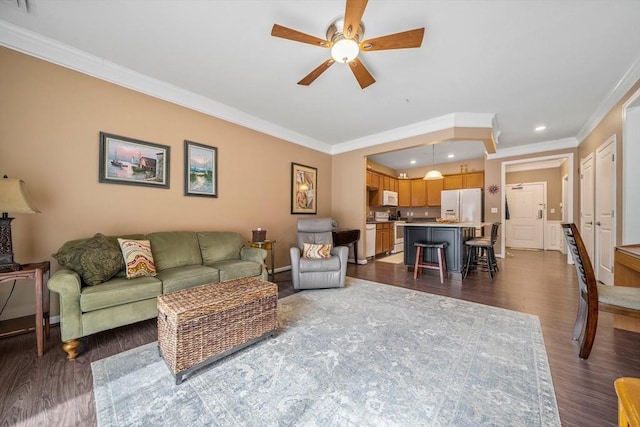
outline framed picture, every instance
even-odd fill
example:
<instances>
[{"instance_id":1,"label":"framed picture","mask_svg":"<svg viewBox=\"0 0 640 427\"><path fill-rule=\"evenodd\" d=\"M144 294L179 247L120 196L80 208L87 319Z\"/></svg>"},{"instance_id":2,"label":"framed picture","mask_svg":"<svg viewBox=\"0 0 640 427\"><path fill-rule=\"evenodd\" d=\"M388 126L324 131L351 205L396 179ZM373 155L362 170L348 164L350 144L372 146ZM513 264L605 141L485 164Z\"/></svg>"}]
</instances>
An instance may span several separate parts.
<instances>
[{"instance_id":1,"label":"framed picture","mask_svg":"<svg viewBox=\"0 0 640 427\"><path fill-rule=\"evenodd\" d=\"M217 148L185 140L184 142L185 156L185 175L184 179L185 187L184 192L186 196L218 197L217 186L218 182L217 177Z\"/></svg>"},{"instance_id":2,"label":"framed picture","mask_svg":"<svg viewBox=\"0 0 640 427\"><path fill-rule=\"evenodd\" d=\"M100 132L100 146L99 183L107 183L146 186L169 189L169 181L170 147L116 135Z\"/></svg>"},{"instance_id":3,"label":"framed picture","mask_svg":"<svg viewBox=\"0 0 640 427\"><path fill-rule=\"evenodd\" d=\"M312 167L294 163L292 163L291 174L291 214L317 214L317 169Z\"/></svg>"}]
</instances>

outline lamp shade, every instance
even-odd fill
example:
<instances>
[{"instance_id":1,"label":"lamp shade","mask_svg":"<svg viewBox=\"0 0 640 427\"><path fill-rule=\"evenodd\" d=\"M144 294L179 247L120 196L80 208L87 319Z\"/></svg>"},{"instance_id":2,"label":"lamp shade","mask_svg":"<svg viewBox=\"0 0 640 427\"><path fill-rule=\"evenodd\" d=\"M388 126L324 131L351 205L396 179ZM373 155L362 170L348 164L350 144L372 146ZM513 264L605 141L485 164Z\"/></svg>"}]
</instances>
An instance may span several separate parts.
<instances>
[{"instance_id":1,"label":"lamp shade","mask_svg":"<svg viewBox=\"0 0 640 427\"><path fill-rule=\"evenodd\" d=\"M7 213L39 213L40 211L33 207L28 198L24 182L19 179L2 178L0 181L0 212Z\"/></svg>"},{"instance_id":2,"label":"lamp shade","mask_svg":"<svg viewBox=\"0 0 640 427\"><path fill-rule=\"evenodd\" d=\"M426 180L437 180L444 179L444 178L441 172L435 169L430 171L426 174L425 175L423 179Z\"/></svg>"}]
</instances>

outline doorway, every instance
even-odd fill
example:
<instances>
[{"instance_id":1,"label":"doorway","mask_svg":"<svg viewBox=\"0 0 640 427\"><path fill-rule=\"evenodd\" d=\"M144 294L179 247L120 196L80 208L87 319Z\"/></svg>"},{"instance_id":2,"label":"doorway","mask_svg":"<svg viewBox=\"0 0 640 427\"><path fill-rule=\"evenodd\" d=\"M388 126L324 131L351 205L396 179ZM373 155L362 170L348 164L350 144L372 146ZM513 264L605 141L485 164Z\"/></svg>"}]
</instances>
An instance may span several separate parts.
<instances>
[{"instance_id":1,"label":"doorway","mask_svg":"<svg viewBox=\"0 0 640 427\"><path fill-rule=\"evenodd\" d=\"M567 161L567 169L566 173L568 180L566 196L567 204L562 208L566 210L566 217L573 223L574 212L573 202L574 198L573 194L574 184L574 153L563 153L554 155L530 158L526 159L505 161L501 163L501 203L504 208L506 200L506 190L507 186L506 181L507 168L511 165L523 165L554 160ZM496 256L504 258L506 254L506 233L501 233L500 238L500 252ZM506 224L505 209L502 209L501 219L503 224Z\"/></svg>"},{"instance_id":2,"label":"doorway","mask_svg":"<svg viewBox=\"0 0 640 427\"><path fill-rule=\"evenodd\" d=\"M613 271L614 253L616 242L616 225L615 221L616 201L616 135L614 134L595 150L595 201L595 233L594 249L595 259L595 268L596 278L604 284L613 285Z\"/></svg>"},{"instance_id":3,"label":"doorway","mask_svg":"<svg viewBox=\"0 0 640 427\"><path fill-rule=\"evenodd\" d=\"M510 248L544 249L544 235L546 215L545 216L546 204L546 182L540 182L538 183L526 183L515 185L508 185L506 188L507 198L510 215L509 219L506 223L506 246Z\"/></svg>"}]
</instances>

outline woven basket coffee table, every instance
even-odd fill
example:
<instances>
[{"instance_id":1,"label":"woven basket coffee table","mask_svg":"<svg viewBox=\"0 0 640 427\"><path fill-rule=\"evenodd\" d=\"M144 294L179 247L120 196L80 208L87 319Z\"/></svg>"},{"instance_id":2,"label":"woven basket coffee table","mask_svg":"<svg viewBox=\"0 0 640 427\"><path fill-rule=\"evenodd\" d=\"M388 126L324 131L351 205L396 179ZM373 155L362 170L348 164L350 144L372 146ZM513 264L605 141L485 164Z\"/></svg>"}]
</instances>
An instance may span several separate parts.
<instances>
[{"instance_id":1,"label":"woven basket coffee table","mask_svg":"<svg viewBox=\"0 0 640 427\"><path fill-rule=\"evenodd\" d=\"M219 283L200 286L158 296L158 342L160 353L169 367L175 378L176 384L180 384L190 373L269 336L274 336L277 328L277 285L258 278L242 278Z\"/></svg>"}]
</instances>

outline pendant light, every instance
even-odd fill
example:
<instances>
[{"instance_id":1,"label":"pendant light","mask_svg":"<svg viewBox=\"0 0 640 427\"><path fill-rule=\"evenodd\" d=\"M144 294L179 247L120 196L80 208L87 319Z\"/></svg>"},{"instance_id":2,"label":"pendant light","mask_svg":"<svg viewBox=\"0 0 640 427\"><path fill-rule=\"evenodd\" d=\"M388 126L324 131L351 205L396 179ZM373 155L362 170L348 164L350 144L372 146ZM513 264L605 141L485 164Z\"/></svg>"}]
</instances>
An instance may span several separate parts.
<instances>
[{"instance_id":1,"label":"pendant light","mask_svg":"<svg viewBox=\"0 0 640 427\"><path fill-rule=\"evenodd\" d=\"M435 144L432 144L433 159L432 162L432 170L425 174L423 178L423 180L437 180L444 179L444 178L441 172L435 169Z\"/></svg>"}]
</instances>

